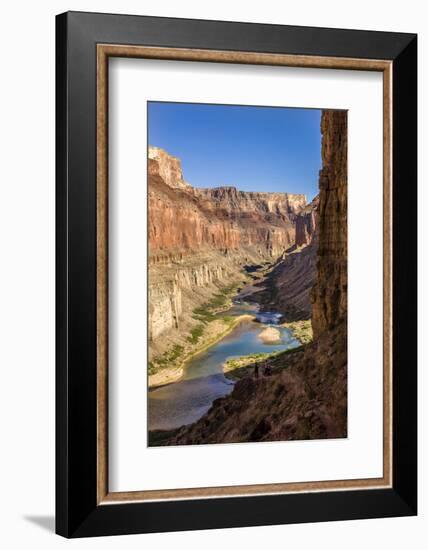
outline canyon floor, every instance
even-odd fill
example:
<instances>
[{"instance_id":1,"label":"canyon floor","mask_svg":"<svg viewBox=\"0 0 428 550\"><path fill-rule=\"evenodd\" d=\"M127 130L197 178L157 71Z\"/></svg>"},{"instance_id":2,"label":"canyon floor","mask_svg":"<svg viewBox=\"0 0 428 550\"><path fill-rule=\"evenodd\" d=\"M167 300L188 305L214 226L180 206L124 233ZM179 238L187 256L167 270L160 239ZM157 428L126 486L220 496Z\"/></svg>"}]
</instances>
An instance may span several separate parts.
<instances>
[{"instance_id":1,"label":"canyon floor","mask_svg":"<svg viewBox=\"0 0 428 550\"><path fill-rule=\"evenodd\" d=\"M222 337L214 347L195 359L185 369L185 378L178 384L170 384L157 395L157 389L152 394L153 411L170 414L169 406L176 401L177 410L173 410L173 424L156 425L149 433L149 446L159 446L332 438L345 437L347 412L346 385L346 345L344 320L314 342L311 319L286 321L286 315L275 310L272 297L277 281L277 263L250 267L247 281L229 304L228 316L237 320L244 316L241 327L234 326L228 336ZM184 413L189 398L192 399L192 413ZM212 368L214 360L221 361L221 371ZM269 331L271 338L263 338L264 331ZM264 370L267 363L270 370ZM255 365L259 367L256 375Z\"/></svg>"},{"instance_id":2,"label":"canyon floor","mask_svg":"<svg viewBox=\"0 0 428 550\"><path fill-rule=\"evenodd\" d=\"M303 346L312 340L310 320L282 323L283 315L263 302L275 280L272 275L275 265L266 263L262 265L247 266L245 273L245 283L239 287L231 285L216 294L216 298L197 311L203 328L193 339L189 338L187 345L174 360L175 371L169 368L161 369L161 384L149 391L149 407L150 445L168 444L181 425L188 425L197 420L206 413L218 398L228 395L233 389L236 382L247 377L253 378L255 364L260 364L260 380L264 375L264 364L267 360L271 368L270 376L287 367L294 355L302 352Z\"/></svg>"},{"instance_id":3,"label":"canyon floor","mask_svg":"<svg viewBox=\"0 0 428 550\"><path fill-rule=\"evenodd\" d=\"M184 304L179 325L170 330L164 337L159 337L150 346L151 357L149 365L149 388L154 388L175 382L182 378L186 363L196 355L216 344L243 322L257 319L253 311L236 315L228 314L234 303L246 301L257 305L260 311L274 311L283 316L284 320L291 317L284 314L281 304L274 301L277 293L278 269L279 261L271 263L266 261L261 264L241 266L231 275L231 279L224 284L224 281L198 288L194 288L182 300ZM262 341L274 343L278 341L279 333L276 328L267 326L259 335ZM306 310L299 310L297 318L308 317ZM304 288L308 285L305 281L298 289ZM164 269L162 273L164 277L169 271ZM296 314L290 318L296 320ZM291 322L289 328L294 328Z\"/></svg>"}]
</instances>

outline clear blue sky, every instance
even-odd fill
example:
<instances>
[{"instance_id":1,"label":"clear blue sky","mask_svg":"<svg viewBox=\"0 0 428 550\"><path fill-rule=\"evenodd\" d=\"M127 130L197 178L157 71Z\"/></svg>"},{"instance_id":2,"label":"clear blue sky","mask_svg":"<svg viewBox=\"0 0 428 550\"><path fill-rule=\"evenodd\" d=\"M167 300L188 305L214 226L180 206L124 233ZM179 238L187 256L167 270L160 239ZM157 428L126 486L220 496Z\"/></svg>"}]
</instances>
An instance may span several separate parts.
<instances>
[{"instance_id":1,"label":"clear blue sky","mask_svg":"<svg viewBox=\"0 0 428 550\"><path fill-rule=\"evenodd\" d=\"M161 147L171 154L181 159L185 180L195 187L217 187L225 185L232 185L243 191L259 191L305 193L309 201L318 193L318 173L321 166L321 155L320 110L245 106L237 106L179 103L148 102L148 136L150 145Z\"/></svg>"}]
</instances>

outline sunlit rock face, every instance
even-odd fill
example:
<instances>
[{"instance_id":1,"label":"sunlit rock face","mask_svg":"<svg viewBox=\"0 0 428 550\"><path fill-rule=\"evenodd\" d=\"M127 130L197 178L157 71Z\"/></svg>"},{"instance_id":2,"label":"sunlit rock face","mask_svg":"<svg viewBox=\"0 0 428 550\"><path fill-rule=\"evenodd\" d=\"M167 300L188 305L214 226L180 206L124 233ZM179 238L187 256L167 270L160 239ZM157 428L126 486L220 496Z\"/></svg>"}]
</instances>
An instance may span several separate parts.
<instances>
[{"instance_id":1,"label":"sunlit rock face","mask_svg":"<svg viewBox=\"0 0 428 550\"><path fill-rule=\"evenodd\" d=\"M275 258L295 242L295 222L297 214L306 206L306 196L286 193L260 193L239 191L234 187L221 187L209 189L194 188L184 181L180 161L159 148L149 147L148 189L149 199L149 244L150 260L155 263L163 257L185 256L201 249L240 253L247 248L260 257Z\"/></svg>"},{"instance_id":2,"label":"sunlit rock face","mask_svg":"<svg viewBox=\"0 0 428 550\"><path fill-rule=\"evenodd\" d=\"M183 179L181 161L177 158L170 155L162 149L157 147L149 147L148 154L148 174L149 178L154 177L158 177L166 183L170 188L180 188L185 189L191 187Z\"/></svg>"},{"instance_id":3,"label":"sunlit rock face","mask_svg":"<svg viewBox=\"0 0 428 550\"><path fill-rule=\"evenodd\" d=\"M311 243L316 231L317 221L317 211L319 203L319 196L317 196L310 204L301 209L299 213L296 217L295 232L295 243L297 247L307 245Z\"/></svg>"}]
</instances>

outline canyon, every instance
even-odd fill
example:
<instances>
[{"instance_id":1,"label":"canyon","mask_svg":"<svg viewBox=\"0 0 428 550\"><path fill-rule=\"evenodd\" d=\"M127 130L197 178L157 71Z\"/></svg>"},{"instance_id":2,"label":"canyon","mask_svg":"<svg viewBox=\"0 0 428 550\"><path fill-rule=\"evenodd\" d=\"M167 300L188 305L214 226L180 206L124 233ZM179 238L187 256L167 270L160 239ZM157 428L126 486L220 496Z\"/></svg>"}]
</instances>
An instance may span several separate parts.
<instances>
[{"instance_id":1,"label":"canyon","mask_svg":"<svg viewBox=\"0 0 428 550\"><path fill-rule=\"evenodd\" d=\"M283 253L271 267L265 281L260 285L260 290L251 296L264 310L274 309L282 313L285 320L292 321L310 319L312 310L311 297L312 288L315 282L316 272L316 262L318 242L318 232L317 227L319 200L319 195L312 202L301 209L295 219L295 243Z\"/></svg>"},{"instance_id":2,"label":"canyon","mask_svg":"<svg viewBox=\"0 0 428 550\"><path fill-rule=\"evenodd\" d=\"M297 349L277 354L271 362L272 375L260 379L246 376L237 381L229 394L214 400L208 411L198 420L173 431L158 444L177 445L306 439L343 438L347 436L347 116L345 111L323 111L321 121L322 143L322 167L319 178L320 194L313 212L305 205L294 215L302 215L298 237L284 256L278 259L271 273L278 294L288 289L287 276L289 282L295 281L290 271L298 272L298 264L310 262L316 265L310 297L313 341ZM287 261L293 264L286 267Z\"/></svg>"},{"instance_id":3,"label":"canyon","mask_svg":"<svg viewBox=\"0 0 428 550\"><path fill-rule=\"evenodd\" d=\"M210 302L219 293L226 296L225 287L230 289L230 294L248 281L248 269L255 265L275 266L267 283L268 287L281 287L280 270L285 261L295 261L314 239L316 203L307 204L306 196L301 194L240 191L232 186L209 188L193 188L184 178L180 160L158 147L148 147L148 235L149 281L148 288L149 382L150 386L178 379L181 370L175 368L171 376L159 376L159 370L166 370L168 359L189 348L189 337L200 325L196 311ZM307 258L293 274L298 280L294 298L290 297L286 305L294 311L287 317L306 318L311 315L309 293L315 267L312 254L306 254Z\"/></svg>"}]
</instances>

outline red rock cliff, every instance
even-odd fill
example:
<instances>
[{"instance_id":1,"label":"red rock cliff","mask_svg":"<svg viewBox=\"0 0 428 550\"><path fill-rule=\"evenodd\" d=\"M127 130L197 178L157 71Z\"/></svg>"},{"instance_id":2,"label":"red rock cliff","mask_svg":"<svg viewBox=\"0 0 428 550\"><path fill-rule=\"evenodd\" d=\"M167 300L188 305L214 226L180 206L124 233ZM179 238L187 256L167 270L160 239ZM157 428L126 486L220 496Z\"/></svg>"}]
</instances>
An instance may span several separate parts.
<instances>
[{"instance_id":1,"label":"red rock cliff","mask_svg":"<svg viewBox=\"0 0 428 550\"><path fill-rule=\"evenodd\" d=\"M169 155L161 149L149 147L149 176L148 180L149 210L149 243L150 261L156 263L166 256L173 257L191 254L195 251L208 250L220 250L226 253L243 252L248 250L262 258L275 258L281 255L285 249L295 243L295 219L297 214L306 204L306 196L284 193L256 193L239 191L233 187L222 187L211 189L195 189L184 181L179 160Z\"/></svg>"},{"instance_id":2,"label":"red rock cliff","mask_svg":"<svg viewBox=\"0 0 428 550\"><path fill-rule=\"evenodd\" d=\"M191 187L183 179L181 161L177 158L170 155L162 149L157 147L149 147L148 154L148 173L149 179L152 177L158 177L164 181L170 188L181 188L185 189Z\"/></svg>"}]
</instances>

